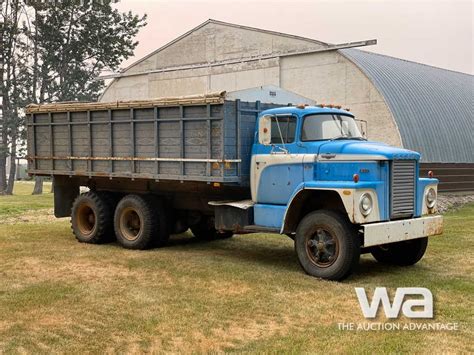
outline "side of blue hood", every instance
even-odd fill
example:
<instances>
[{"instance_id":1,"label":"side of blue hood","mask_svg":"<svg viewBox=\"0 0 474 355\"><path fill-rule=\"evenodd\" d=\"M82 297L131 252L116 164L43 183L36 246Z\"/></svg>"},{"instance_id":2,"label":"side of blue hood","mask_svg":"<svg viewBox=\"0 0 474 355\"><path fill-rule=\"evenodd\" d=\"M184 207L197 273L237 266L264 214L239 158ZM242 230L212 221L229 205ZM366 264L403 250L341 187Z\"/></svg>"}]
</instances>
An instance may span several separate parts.
<instances>
[{"instance_id":1,"label":"side of blue hood","mask_svg":"<svg viewBox=\"0 0 474 355\"><path fill-rule=\"evenodd\" d=\"M331 141L321 144L318 154L367 155L378 155L390 160L396 159L419 160L421 156L419 153L405 149L390 146L381 142L346 140L338 140L334 141Z\"/></svg>"}]
</instances>

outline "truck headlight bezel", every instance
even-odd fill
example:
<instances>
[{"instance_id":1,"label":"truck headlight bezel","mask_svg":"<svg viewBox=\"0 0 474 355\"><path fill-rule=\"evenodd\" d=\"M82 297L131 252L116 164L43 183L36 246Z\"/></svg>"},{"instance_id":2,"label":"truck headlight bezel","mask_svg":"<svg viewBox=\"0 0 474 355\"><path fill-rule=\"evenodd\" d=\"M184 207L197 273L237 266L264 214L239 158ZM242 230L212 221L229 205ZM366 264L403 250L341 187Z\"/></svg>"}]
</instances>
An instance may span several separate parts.
<instances>
[{"instance_id":1,"label":"truck headlight bezel","mask_svg":"<svg viewBox=\"0 0 474 355\"><path fill-rule=\"evenodd\" d=\"M365 194L362 194L359 200L359 209L363 216L367 216L372 212L373 208L373 200L371 194L367 193L363 193Z\"/></svg>"},{"instance_id":2,"label":"truck headlight bezel","mask_svg":"<svg viewBox=\"0 0 474 355\"><path fill-rule=\"evenodd\" d=\"M437 200L437 195L436 190L432 187L430 187L427 192L425 198L425 202L427 206L429 209L433 208L436 204Z\"/></svg>"}]
</instances>

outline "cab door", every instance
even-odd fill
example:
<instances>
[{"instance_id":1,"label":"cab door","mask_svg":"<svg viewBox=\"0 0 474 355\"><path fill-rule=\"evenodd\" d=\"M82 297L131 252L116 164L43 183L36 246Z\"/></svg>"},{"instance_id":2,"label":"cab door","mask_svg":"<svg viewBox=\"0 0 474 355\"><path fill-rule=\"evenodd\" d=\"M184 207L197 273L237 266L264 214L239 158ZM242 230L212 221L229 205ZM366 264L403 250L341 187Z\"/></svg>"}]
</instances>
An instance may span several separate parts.
<instances>
[{"instance_id":1,"label":"cab door","mask_svg":"<svg viewBox=\"0 0 474 355\"><path fill-rule=\"evenodd\" d=\"M297 117L293 115L272 115L261 117L259 123L259 138L254 146L251 167L251 180L252 198L254 202L264 204L286 205L288 201L295 189L303 180L303 156L301 148L296 142L297 122Z\"/></svg>"}]
</instances>

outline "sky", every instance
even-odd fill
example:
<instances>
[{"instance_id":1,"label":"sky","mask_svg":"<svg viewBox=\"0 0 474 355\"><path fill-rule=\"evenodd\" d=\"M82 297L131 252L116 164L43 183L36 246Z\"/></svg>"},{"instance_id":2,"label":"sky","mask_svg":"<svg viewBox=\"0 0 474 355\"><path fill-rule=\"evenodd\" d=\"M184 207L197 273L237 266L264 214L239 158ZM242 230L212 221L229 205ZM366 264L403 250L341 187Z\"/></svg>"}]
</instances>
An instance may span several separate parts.
<instances>
[{"instance_id":1,"label":"sky","mask_svg":"<svg viewBox=\"0 0 474 355\"><path fill-rule=\"evenodd\" d=\"M370 39L377 39L379 44L362 49L474 75L473 52L473 19L474 15L473 1L469 0L386 0L345 1L339 0L324 1L318 0L259 0L222 0L218 1L168 0L121 0L116 6L119 10L148 15L148 25L140 31L137 37L139 44L135 51L135 57L126 61L121 67L125 67L198 25L210 18L217 20L307 37L334 44Z\"/></svg>"}]
</instances>

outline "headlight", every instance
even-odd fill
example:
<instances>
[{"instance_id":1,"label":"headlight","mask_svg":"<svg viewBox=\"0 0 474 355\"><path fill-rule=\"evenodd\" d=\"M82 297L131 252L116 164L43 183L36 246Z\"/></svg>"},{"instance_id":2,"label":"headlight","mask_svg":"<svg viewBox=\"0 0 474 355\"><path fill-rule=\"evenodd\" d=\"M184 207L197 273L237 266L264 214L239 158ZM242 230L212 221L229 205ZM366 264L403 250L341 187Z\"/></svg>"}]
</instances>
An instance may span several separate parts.
<instances>
[{"instance_id":1,"label":"headlight","mask_svg":"<svg viewBox=\"0 0 474 355\"><path fill-rule=\"evenodd\" d=\"M366 193L361 196L359 206L361 213L365 216L369 215L371 213L373 205L373 203L371 195L367 193Z\"/></svg>"},{"instance_id":2,"label":"headlight","mask_svg":"<svg viewBox=\"0 0 474 355\"><path fill-rule=\"evenodd\" d=\"M427 193L426 196L426 203L428 207L428 208L432 208L435 206L437 197L436 194L436 192L434 188L430 188Z\"/></svg>"}]
</instances>

